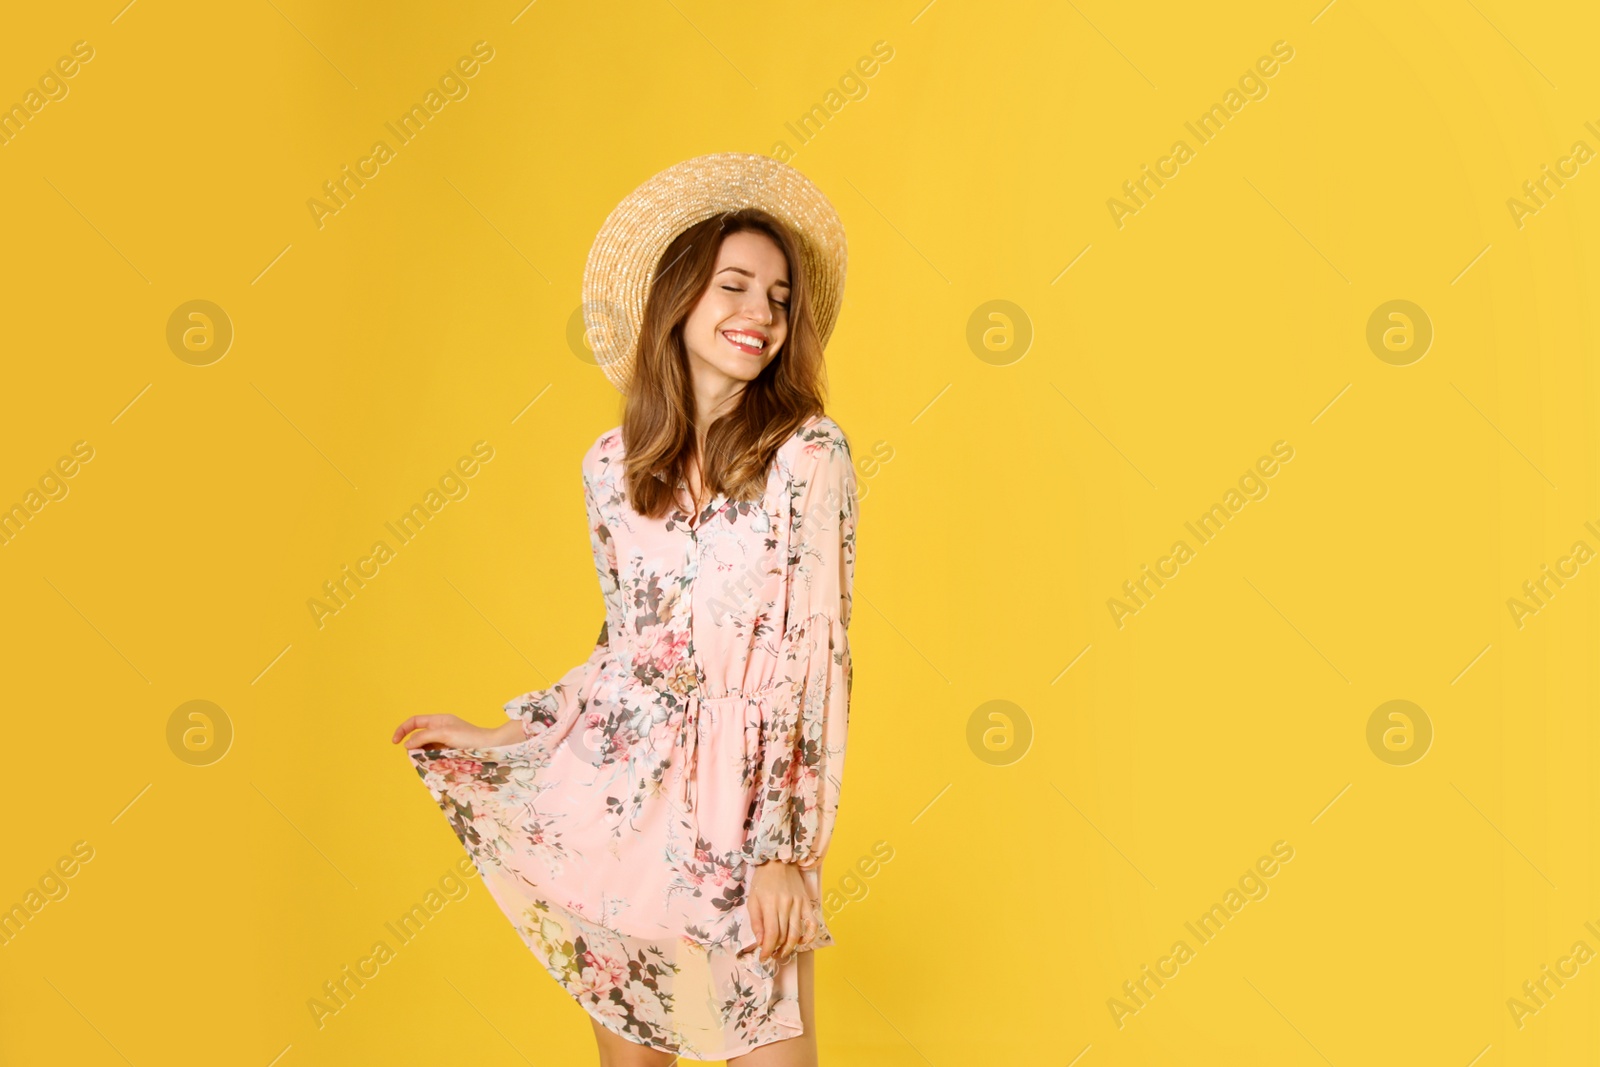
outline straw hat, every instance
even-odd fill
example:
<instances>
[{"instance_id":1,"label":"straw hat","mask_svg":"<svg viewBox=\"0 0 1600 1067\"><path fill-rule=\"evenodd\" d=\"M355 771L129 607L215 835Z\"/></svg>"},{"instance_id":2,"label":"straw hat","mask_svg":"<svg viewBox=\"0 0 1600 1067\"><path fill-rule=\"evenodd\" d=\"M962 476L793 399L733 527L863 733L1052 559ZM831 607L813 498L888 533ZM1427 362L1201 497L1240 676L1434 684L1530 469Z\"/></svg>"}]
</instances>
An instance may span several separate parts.
<instances>
[{"instance_id":1,"label":"straw hat","mask_svg":"<svg viewBox=\"0 0 1600 1067\"><path fill-rule=\"evenodd\" d=\"M635 360L634 346L641 329L646 299L656 266L669 244L685 229L715 215L748 207L761 208L786 223L796 233L820 341L826 345L838 316L846 273L846 240L841 221L828 199L800 171L761 154L717 153L690 159L654 174L619 203L601 226L588 257L582 284L585 340L600 368L619 390L626 391Z\"/></svg>"}]
</instances>

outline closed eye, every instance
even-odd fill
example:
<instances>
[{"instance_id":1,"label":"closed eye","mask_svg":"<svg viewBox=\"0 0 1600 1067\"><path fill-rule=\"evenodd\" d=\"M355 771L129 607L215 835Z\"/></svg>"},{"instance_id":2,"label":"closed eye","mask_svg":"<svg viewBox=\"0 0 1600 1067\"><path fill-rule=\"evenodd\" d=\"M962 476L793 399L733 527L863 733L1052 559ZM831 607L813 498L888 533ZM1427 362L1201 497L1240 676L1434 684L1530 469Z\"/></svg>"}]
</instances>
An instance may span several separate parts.
<instances>
[{"instance_id":1,"label":"closed eye","mask_svg":"<svg viewBox=\"0 0 1600 1067\"><path fill-rule=\"evenodd\" d=\"M738 292L742 292L745 290L736 286L723 285L722 288L727 291ZM790 306L789 302L785 301L779 301L775 300L772 302L787 310Z\"/></svg>"}]
</instances>

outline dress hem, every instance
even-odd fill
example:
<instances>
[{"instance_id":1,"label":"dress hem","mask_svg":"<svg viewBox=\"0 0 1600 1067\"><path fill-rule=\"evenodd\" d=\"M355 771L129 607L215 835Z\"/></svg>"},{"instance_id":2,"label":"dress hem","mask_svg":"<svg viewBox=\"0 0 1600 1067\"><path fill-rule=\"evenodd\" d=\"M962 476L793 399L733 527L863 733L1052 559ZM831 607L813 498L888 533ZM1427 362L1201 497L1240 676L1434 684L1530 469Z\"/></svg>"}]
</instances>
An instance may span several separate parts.
<instances>
[{"instance_id":1,"label":"dress hem","mask_svg":"<svg viewBox=\"0 0 1600 1067\"><path fill-rule=\"evenodd\" d=\"M677 1056L680 1062L709 1062L724 1061L747 1054L765 1046L805 1035L804 1023L797 1024L791 1031L788 1023L774 1019L775 1023L790 1032L765 1038L748 1045L743 1045L707 1053L697 1051L694 1055L685 1054L680 1047L639 1040L625 1031L612 1026L575 996L574 1002L589 1016L610 1032L634 1044ZM796 950L796 960L800 951L809 952L832 945L831 941L826 944L818 944L804 950Z\"/></svg>"}]
</instances>

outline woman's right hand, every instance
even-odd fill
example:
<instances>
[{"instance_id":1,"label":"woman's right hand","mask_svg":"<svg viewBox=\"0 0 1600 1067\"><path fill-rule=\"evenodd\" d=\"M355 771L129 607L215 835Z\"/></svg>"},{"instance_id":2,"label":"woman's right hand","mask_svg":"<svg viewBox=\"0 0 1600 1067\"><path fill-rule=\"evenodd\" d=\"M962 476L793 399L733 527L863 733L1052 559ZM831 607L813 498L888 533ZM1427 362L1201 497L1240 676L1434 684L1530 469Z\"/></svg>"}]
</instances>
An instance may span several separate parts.
<instances>
[{"instance_id":1,"label":"woman's right hand","mask_svg":"<svg viewBox=\"0 0 1600 1067\"><path fill-rule=\"evenodd\" d=\"M412 715L398 726L391 739L391 743L399 743L404 737L406 749L449 747L455 748L491 747L512 744L525 739L525 732L521 720L509 720L501 726L491 728L476 726L450 714Z\"/></svg>"}]
</instances>

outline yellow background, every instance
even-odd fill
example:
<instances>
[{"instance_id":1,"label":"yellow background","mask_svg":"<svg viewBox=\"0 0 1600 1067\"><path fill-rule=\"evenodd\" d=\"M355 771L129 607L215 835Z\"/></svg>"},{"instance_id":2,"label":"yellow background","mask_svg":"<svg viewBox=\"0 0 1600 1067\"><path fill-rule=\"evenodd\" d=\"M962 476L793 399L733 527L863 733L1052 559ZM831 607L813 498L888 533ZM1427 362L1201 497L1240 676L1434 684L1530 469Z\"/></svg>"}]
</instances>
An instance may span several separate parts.
<instances>
[{"instance_id":1,"label":"yellow background","mask_svg":"<svg viewBox=\"0 0 1600 1067\"><path fill-rule=\"evenodd\" d=\"M578 458L618 417L618 394L566 341L590 240L613 204L652 172L706 151L768 151L881 40L894 54L792 159L837 204L850 238L849 289L830 350L831 408L862 459L852 730L843 806L826 871L838 946L819 954L817 1010L825 1064L1578 1065L1600 1058L1600 962L1590 961L1519 1028L1506 1003L1581 940L1600 951L1595 792L1599 568L1592 561L1519 628L1506 602L1600 525L1596 464L1596 162L1519 227L1506 203L1600 124L1593 8L1505 2L1186 5L910 3L722 6L695 0L409 5L104 0L19 7L0 36L0 103L18 100L80 39L95 55L0 153L6 216L0 504L19 502L80 439L95 455L1 552L7 796L0 904L9 908L80 840L95 854L0 954L0 1060L7 1064L592 1063L588 1023L474 883L319 1030L306 1006L465 855L389 733L408 714L447 711L490 725L511 696L549 684L589 652L601 615L584 527ZM319 628L306 604L481 439L495 457L345 608ZM321 229L306 205L480 39L495 57ZM1251 902L1120 1027L1108 1005L1280 840L1295 850ZM236 333L222 360L193 367L167 346L168 316L195 298L220 305ZM1423 308L1435 335L1422 359L1396 367L1367 346L1368 317L1395 298ZM215 702L235 733L221 761L194 767L168 747L168 719L187 700ZM1367 746L1368 718L1395 698L1421 707L1435 735L1423 759L1397 767ZM1184 531L1281 439L1295 453L1209 545ZM1280 40L1295 52L1208 145L1185 130ZM1032 346L980 357L966 340L973 312L994 299L1022 309ZM1196 554L1120 629L1106 603L1182 537ZM1182 137L1196 154L1121 228L1106 203ZM1014 706L1009 752L971 744L973 715L994 699Z\"/></svg>"}]
</instances>

